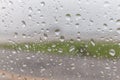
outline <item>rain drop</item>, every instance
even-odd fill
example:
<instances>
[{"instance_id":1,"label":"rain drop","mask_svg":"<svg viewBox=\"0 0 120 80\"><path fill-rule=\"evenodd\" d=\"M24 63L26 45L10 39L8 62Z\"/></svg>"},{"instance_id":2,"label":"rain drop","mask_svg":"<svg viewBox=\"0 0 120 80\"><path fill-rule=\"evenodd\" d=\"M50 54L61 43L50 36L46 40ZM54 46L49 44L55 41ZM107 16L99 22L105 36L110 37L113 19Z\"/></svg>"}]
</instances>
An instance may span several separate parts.
<instances>
[{"instance_id":1,"label":"rain drop","mask_svg":"<svg viewBox=\"0 0 120 80\"><path fill-rule=\"evenodd\" d=\"M93 39L91 39L90 43L94 46L95 46L95 43Z\"/></svg>"},{"instance_id":2,"label":"rain drop","mask_svg":"<svg viewBox=\"0 0 120 80\"><path fill-rule=\"evenodd\" d=\"M75 24L76 28L79 28L79 23L77 23Z\"/></svg>"},{"instance_id":3,"label":"rain drop","mask_svg":"<svg viewBox=\"0 0 120 80\"><path fill-rule=\"evenodd\" d=\"M33 11L32 7L30 7L28 8L29 12L29 13L33 12Z\"/></svg>"},{"instance_id":4,"label":"rain drop","mask_svg":"<svg viewBox=\"0 0 120 80\"><path fill-rule=\"evenodd\" d=\"M38 13L41 13L41 11L42 10L38 9Z\"/></svg>"},{"instance_id":5,"label":"rain drop","mask_svg":"<svg viewBox=\"0 0 120 80\"><path fill-rule=\"evenodd\" d=\"M25 27L26 27L26 23L23 19L21 22L22 22L22 26Z\"/></svg>"},{"instance_id":6,"label":"rain drop","mask_svg":"<svg viewBox=\"0 0 120 80\"><path fill-rule=\"evenodd\" d=\"M69 52L73 52L75 49L74 45L73 47L72 45L69 50Z\"/></svg>"},{"instance_id":7,"label":"rain drop","mask_svg":"<svg viewBox=\"0 0 120 80\"><path fill-rule=\"evenodd\" d=\"M115 56L115 54L116 54L114 49L110 49L109 52L109 53L111 56Z\"/></svg>"},{"instance_id":8,"label":"rain drop","mask_svg":"<svg viewBox=\"0 0 120 80\"><path fill-rule=\"evenodd\" d=\"M26 34L22 34L22 37L25 38L26 38Z\"/></svg>"},{"instance_id":9,"label":"rain drop","mask_svg":"<svg viewBox=\"0 0 120 80\"><path fill-rule=\"evenodd\" d=\"M45 32L44 34L44 38L45 40L49 37L48 36Z\"/></svg>"},{"instance_id":10,"label":"rain drop","mask_svg":"<svg viewBox=\"0 0 120 80\"><path fill-rule=\"evenodd\" d=\"M70 21L71 17L71 14L66 14L66 20Z\"/></svg>"},{"instance_id":11,"label":"rain drop","mask_svg":"<svg viewBox=\"0 0 120 80\"><path fill-rule=\"evenodd\" d=\"M76 40L81 41L81 38L79 37L76 38L78 39Z\"/></svg>"},{"instance_id":12,"label":"rain drop","mask_svg":"<svg viewBox=\"0 0 120 80\"><path fill-rule=\"evenodd\" d=\"M14 38L17 38L18 34L16 31L14 34Z\"/></svg>"},{"instance_id":13,"label":"rain drop","mask_svg":"<svg viewBox=\"0 0 120 80\"><path fill-rule=\"evenodd\" d=\"M110 5L111 4L107 1L104 2L104 7L109 7Z\"/></svg>"},{"instance_id":14,"label":"rain drop","mask_svg":"<svg viewBox=\"0 0 120 80\"><path fill-rule=\"evenodd\" d=\"M117 28L117 33L120 34L120 28Z\"/></svg>"},{"instance_id":15,"label":"rain drop","mask_svg":"<svg viewBox=\"0 0 120 80\"><path fill-rule=\"evenodd\" d=\"M59 48L58 51L59 53L63 53L63 49Z\"/></svg>"},{"instance_id":16,"label":"rain drop","mask_svg":"<svg viewBox=\"0 0 120 80\"><path fill-rule=\"evenodd\" d=\"M56 29L55 31L55 35L58 36L60 35L60 29Z\"/></svg>"},{"instance_id":17,"label":"rain drop","mask_svg":"<svg viewBox=\"0 0 120 80\"><path fill-rule=\"evenodd\" d=\"M78 30L77 35L80 35L80 32Z\"/></svg>"},{"instance_id":18,"label":"rain drop","mask_svg":"<svg viewBox=\"0 0 120 80\"><path fill-rule=\"evenodd\" d=\"M117 25L120 25L120 20L119 18L116 22Z\"/></svg>"},{"instance_id":19,"label":"rain drop","mask_svg":"<svg viewBox=\"0 0 120 80\"><path fill-rule=\"evenodd\" d=\"M40 3L42 7L45 6L45 2L41 1L43 2Z\"/></svg>"},{"instance_id":20,"label":"rain drop","mask_svg":"<svg viewBox=\"0 0 120 80\"><path fill-rule=\"evenodd\" d=\"M62 42L64 42L65 39L64 36L60 36L60 39L58 39Z\"/></svg>"},{"instance_id":21,"label":"rain drop","mask_svg":"<svg viewBox=\"0 0 120 80\"><path fill-rule=\"evenodd\" d=\"M30 13L28 16L29 19L32 19L32 15Z\"/></svg>"},{"instance_id":22,"label":"rain drop","mask_svg":"<svg viewBox=\"0 0 120 80\"><path fill-rule=\"evenodd\" d=\"M9 5L12 5L14 3L11 1L9 1Z\"/></svg>"},{"instance_id":23,"label":"rain drop","mask_svg":"<svg viewBox=\"0 0 120 80\"><path fill-rule=\"evenodd\" d=\"M80 19L81 18L81 14L76 14L76 20Z\"/></svg>"},{"instance_id":24,"label":"rain drop","mask_svg":"<svg viewBox=\"0 0 120 80\"><path fill-rule=\"evenodd\" d=\"M47 50L50 52L53 50L49 47Z\"/></svg>"},{"instance_id":25,"label":"rain drop","mask_svg":"<svg viewBox=\"0 0 120 80\"><path fill-rule=\"evenodd\" d=\"M107 29L107 25L108 26L105 22L103 25L104 29Z\"/></svg>"},{"instance_id":26,"label":"rain drop","mask_svg":"<svg viewBox=\"0 0 120 80\"><path fill-rule=\"evenodd\" d=\"M44 26L46 25L46 22L42 21L44 22L40 23Z\"/></svg>"}]
</instances>

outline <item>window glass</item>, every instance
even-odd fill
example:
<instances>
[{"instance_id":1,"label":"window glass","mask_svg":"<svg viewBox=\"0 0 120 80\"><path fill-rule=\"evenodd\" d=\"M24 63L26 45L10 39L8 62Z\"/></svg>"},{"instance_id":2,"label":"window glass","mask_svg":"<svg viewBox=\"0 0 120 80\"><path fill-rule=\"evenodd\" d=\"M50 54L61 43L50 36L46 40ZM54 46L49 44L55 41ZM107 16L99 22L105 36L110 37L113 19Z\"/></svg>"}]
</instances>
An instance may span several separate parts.
<instances>
[{"instance_id":1,"label":"window glass","mask_svg":"<svg viewBox=\"0 0 120 80\"><path fill-rule=\"evenodd\" d=\"M120 0L0 0L0 80L120 80L120 74L119 67L120 63L119 61L120 55Z\"/></svg>"}]
</instances>

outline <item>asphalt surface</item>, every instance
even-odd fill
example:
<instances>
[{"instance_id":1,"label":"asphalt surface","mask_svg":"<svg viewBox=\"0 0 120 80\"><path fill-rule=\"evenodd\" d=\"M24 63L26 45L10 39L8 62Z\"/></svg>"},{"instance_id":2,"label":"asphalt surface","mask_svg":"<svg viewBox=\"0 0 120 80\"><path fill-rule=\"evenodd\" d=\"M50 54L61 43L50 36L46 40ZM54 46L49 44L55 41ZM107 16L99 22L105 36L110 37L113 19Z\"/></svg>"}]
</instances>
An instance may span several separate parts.
<instances>
[{"instance_id":1,"label":"asphalt surface","mask_svg":"<svg viewBox=\"0 0 120 80\"><path fill-rule=\"evenodd\" d=\"M86 57L73 57L61 56L46 54L40 53L36 53L13 51L0 50L0 70L4 70L9 72L12 73L28 76L39 77L49 78L51 80L120 80L120 60L116 60L98 59ZM4 80L2 79L0 78L0 80Z\"/></svg>"}]
</instances>

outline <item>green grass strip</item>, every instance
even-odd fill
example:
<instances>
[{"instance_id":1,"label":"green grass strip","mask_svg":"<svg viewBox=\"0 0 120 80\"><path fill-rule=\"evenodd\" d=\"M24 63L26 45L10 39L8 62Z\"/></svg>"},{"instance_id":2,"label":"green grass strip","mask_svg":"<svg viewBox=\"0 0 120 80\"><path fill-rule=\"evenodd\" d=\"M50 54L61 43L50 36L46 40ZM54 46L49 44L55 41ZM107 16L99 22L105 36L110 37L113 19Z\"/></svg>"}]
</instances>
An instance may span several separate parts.
<instances>
[{"instance_id":1,"label":"green grass strip","mask_svg":"<svg viewBox=\"0 0 120 80\"><path fill-rule=\"evenodd\" d=\"M54 54L63 55L81 56L89 56L96 57L111 58L119 58L120 56L120 45L119 45L116 43L110 42L112 43L108 42L96 42L94 46L91 42L86 42L82 41L80 42L76 41L70 42L72 41L66 41L62 42L56 41L55 42L51 42L35 43L27 43L11 44L4 44L0 45L0 48L7 49L12 49L22 51L39 52L37 51L44 53ZM114 50L113 53L115 55L111 55L110 53L110 50Z\"/></svg>"}]
</instances>

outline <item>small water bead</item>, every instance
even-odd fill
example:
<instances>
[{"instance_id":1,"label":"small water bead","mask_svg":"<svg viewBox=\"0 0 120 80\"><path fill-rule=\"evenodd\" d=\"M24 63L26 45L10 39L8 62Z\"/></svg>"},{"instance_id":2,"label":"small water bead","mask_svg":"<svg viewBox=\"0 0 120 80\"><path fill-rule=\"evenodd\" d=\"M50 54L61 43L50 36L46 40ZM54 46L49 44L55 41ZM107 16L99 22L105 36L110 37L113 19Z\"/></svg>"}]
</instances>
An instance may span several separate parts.
<instances>
[{"instance_id":1,"label":"small water bead","mask_svg":"<svg viewBox=\"0 0 120 80\"><path fill-rule=\"evenodd\" d=\"M63 49L61 48L59 48L58 51L59 53L63 53Z\"/></svg>"},{"instance_id":2,"label":"small water bead","mask_svg":"<svg viewBox=\"0 0 120 80\"><path fill-rule=\"evenodd\" d=\"M64 36L60 36L60 39L58 39L62 42L64 42L65 38Z\"/></svg>"},{"instance_id":3,"label":"small water bead","mask_svg":"<svg viewBox=\"0 0 120 80\"><path fill-rule=\"evenodd\" d=\"M60 35L60 29L56 29L55 31L55 35L58 36Z\"/></svg>"},{"instance_id":4,"label":"small water bead","mask_svg":"<svg viewBox=\"0 0 120 80\"><path fill-rule=\"evenodd\" d=\"M110 49L109 52L109 53L111 56L115 56L116 53L114 49Z\"/></svg>"},{"instance_id":5,"label":"small water bead","mask_svg":"<svg viewBox=\"0 0 120 80\"><path fill-rule=\"evenodd\" d=\"M109 1L105 1L104 3L104 7L109 7L110 5Z\"/></svg>"},{"instance_id":6,"label":"small water bead","mask_svg":"<svg viewBox=\"0 0 120 80\"><path fill-rule=\"evenodd\" d=\"M26 27L26 23L23 19L21 22L22 22L22 27Z\"/></svg>"},{"instance_id":7,"label":"small water bead","mask_svg":"<svg viewBox=\"0 0 120 80\"><path fill-rule=\"evenodd\" d=\"M81 14L76 14L76 20L77 20L81 19Z\"/></svg>"},{"instance_id":8,"label":"small water bead","mask_svg":"<svg viewBox=\"0 0 120 80\"><path fill-rule=\"evenodd\" d=\"M39 12L37 13L41 13L41 10L40 9L36 10Z\"/></svg>"},{"instance_id":9,"label":"small water bead","mask_svg":"<svg viewBox=\"0 0 120 80\"><path fill-rule=\"evenodd\" d=\"M42 7L45 6L45 2L43 1L40 3Z\"/></svg>"},{"instance_id":10,"label":"small water bead","mask_svg":"<svg viewBox=\"0 0 120 80\"><path fill-rule=\"evenodd\" d=\"M119 35L120 33L120 28L117 28L116 30Z\"/></svg>"},{"instance_id":11,"label":"small water bead","mask_svg":"<svg viewBox=\"0 0 120 80\"><path fill-rule=\"evenodd\" d=\"M50 52L53 50L49 47L47 50Z\"/></svg>"},{"instance_id":12,"label":"small water bead","mask_svg":"<svg viewBox=\"0 0 120 80\"><path fill-rule=\"evenodd\" d=\"M116 24L119 25L120 25L120 19L118 19L117 21L116 19Z\"/></svg>"},{"instance_id":13,"label":"small water bead","mask_svg":"<svg viewBox=\"0 0 120 80\"><path fill-rule=\"evenodd\" d=\"M66 20L70 21L71 19L71 14L66 14L65 17L66 15Z\"/></svg>"},{"instance_id":14,"label":"small water bead","mask_svg":"<svg viewBox=\"0 0 120 80\"><path fill-rule=\"evenodd\" d=\"M73 46L71 46L69 50L69 52L71 52L75 51L75 47Z\"/></svg>"},{"instance_id":15,"label":"small water bead","mask_svg":"<svg viewBox=\"0 0 120 80\"><path fill-rule=\"evenodd\" d=\"M30 7L28 8L29 12L29 13L33 12L33 11L32 7Z\"/></svg>"},{"instance_id":16,"label":"small water bead","mask_svg":"<svg viewBox=\"0 0 120 80\"><path fill-rule=\"evenodd\" d=\"M76 28L79 28L79 23L77 23L75 24Z\"/></svg>"},{"instance_id":17,"label":"small water bead","mask_svg":"<svg viewBox=\"0 0 120 80\"><path fill-rule=\"evenodd\" d=\"M25 38L27 37L26 34L22 34L22 37Z\"/></svg>"},{"instance_id":18,"label":"small water bead","mask_svg":"<svg viewBox=\"0 0 120 80\"><path fill-rule=\"evenodd\" d=\"M104 29L107 29L107 25L108 26L105 22L103 25Z\"/></svg>"},{"instance_id":19,"label":"small water bead","mask_svg":"<svg viewBox=\"0 0 120 80\"><path fill-rule=\"evenodd\" d=\"M48 36L45 32L44 34L44 38L45 40L49 37Z\"/></svg>"},{"instance_id":20,"label":"small water bead","mask_svg":"<svg viewBox=\"0 0 120 80\"><path fill-rule=\"evenodd\" d=\"M44 21L40 23L44 26L46 25L46 22L45 23Z\"/></svg>"},{"instance_id":21,"label":"small water bead","mask_svg":"<svg viewBox=\"0 0 120 80\"><path fill-rule=\"evenodd\" d=\"M32 19L32 15L30 13L28 16L29 19Z\"/></svg>"},{"instance_id":22,"label":"small water bead","mask_svg":"<svg viewBox=\"0 0 120 80\"><path fill-rule=\"evenodd\" d=\"M94 46L95 46L95 42L92 38L90 41L90 43Z\"/></svg>"},{"instance_id":23,"label":"small water bead","mask_svg":"<svg viewBox=\"0 0 120 80\"><path fill-rule=\"evenodd\" d=\"M81 41L81 38L79 37L76 38L78 39L76 40Z\"/></svg>"},{"instance_id":24,"label":"small water bead","mask_svg":"<svg viewBox=\"0 0 120 80\"><path fill-rule=\"evenodd\" d=\"M18 34L16 31L14 34L14 38L17 38Z\"/></svg>"},{"instance_id":25,"label":"small water bead","mask_svg":"<svg viewBox=\"0 0 120 80\"><path fill-rule=\"evenodd\" d=\"M13 5L13 2L11 1L9 1L9 5Z\"/></svg>"}]
</instances>

